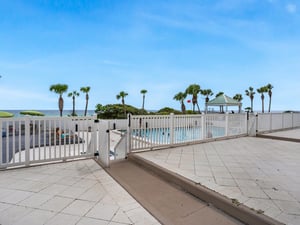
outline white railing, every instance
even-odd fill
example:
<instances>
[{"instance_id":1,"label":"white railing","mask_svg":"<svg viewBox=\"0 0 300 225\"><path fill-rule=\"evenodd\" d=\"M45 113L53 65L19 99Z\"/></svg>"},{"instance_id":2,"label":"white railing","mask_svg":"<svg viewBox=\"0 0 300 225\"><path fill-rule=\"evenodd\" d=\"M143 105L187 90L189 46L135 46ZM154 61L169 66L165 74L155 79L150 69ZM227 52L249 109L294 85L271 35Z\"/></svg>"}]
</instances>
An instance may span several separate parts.
<instances>
[{"instance_id":1,"label":"white railing","mask_svg":"<svg viewBox=\"0 0 300 225\"><path fill-rule=\"evenodd\" d=\"M55 161L67 160L75 158L90 157L94 155L94 150L91 145L91 130L93 126L95 117L86 117L82 118L72 117L29 117L16 118L10 118L0 119L0 129L3 133L0 137L0 168L3 168L19 166L28 166L34 164Z\"/></svg>"},{"instance_id":2,"label":"white railing","mask_svg":"<svg viewBox=\"0 0 300 225\"><path fill-rule=\"evenodd\" d=\"M76 158L80 158L93 157L96 153L100 162L105 166L109 166L110 160L125 158L128 152L133 151L195 143L206 140L232 136L245 135L255 136L257 133L261 133L290 128L300 127L300 113L268 113L264 114L242 114L211 114L189 115L172 115L159 116L155 115L147 116L135 116L129 115L128 120L98 120L94 117L28 117L0 119L0 129L3 133L0 137L0 169L19 166L28 166L34 164L68 160ZM65 134L57 134L56 130L58 127ZM109 135L113 129L118 135L115 134ZM112 137L116 139L112 143Z\"/></svg>"},{"instance_id":3,"label":"white railing","mask_svg":"<svg viewBox=\"0 0 300 225\"><path fill-rule=\"evenodd\" d=\"M270 132L278 130L293 128L300 127L300 113L268 113L262 114L264 113L258 113L256 116L256 125L257 127L256 132L259 133Z\"/></svg>"},{"instance_id":4,"label":"white railing","mask_svg":"<svg viewBox=\"0 0 300 225\"><path fill-rule=\"evenodd\" d=\"M198 142L207 139L213 139L221 137L232 136L247 134L246 114L211 114L189 115L172 115L158 116L129 116L130 124L128 131L129 139L129 148L134 151L137 150L150 149L155 147L168 146L173 146L178 144Z\"/></svg>"}]
</instances>

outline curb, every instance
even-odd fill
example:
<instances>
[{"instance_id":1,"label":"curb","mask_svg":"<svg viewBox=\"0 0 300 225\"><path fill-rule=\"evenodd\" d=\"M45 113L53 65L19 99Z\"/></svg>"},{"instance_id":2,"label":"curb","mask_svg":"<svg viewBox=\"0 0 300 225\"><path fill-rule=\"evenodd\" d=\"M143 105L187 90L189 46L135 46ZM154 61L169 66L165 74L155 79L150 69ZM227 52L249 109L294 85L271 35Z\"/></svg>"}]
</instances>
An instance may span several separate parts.
<instances>
[{"instance_id":1,"label":"curb","mask_svg":"<svg viewBox=\"0 0 300 225\"><path fill-rule=\"evenodd\" d=\"M128 159L137 164L153 172L163 179L170 183L177 185L187 192L200 199L214 206L229 215L247 224L264 225L282 225L284 224L274 219L263 214L257 212L242 204L234 204L231 199L224 196L186 178L180 175L166 169L137 155L138 153L134 154L128 154Z\"/></svg>"},{"instance_id":2,"label":"curb","mask_svg":"<svg viewBox=\"0 0 300 225\"><path fill-rule=\"evenodd\" d=\"M293 138L283 137L268 135L260 134L256 134L256 137L268 139L278 140L285 141L295 142L299 143L300 141L300 139Z\"/></svg>"}]
</instances>

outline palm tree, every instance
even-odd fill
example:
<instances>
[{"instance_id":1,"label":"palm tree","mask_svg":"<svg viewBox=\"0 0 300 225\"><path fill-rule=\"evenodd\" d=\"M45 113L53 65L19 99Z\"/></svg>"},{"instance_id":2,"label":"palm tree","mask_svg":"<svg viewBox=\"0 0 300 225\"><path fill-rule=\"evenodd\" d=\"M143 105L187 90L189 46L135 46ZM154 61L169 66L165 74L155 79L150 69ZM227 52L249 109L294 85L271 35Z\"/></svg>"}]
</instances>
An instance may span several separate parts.
<instances>
[{"instance_id":1,"label":"palm tree","mask_svg":"<svg viewBox=\"0 0 300 225\"><path fill-rule=\"evenodd\" d=\"M181 105L181 110L184 115L186 112L186 108L184 102L184 101L187 96L187 94L182 92L180 92L176 94L173 99L177 101L180 101Z\"/></svg>"},{"instance_id":2,"label":"palm tree","mask_svg":"<svg viewBox=\"0 0 300 225\"><path fill-rule=\"evenodd\" d=\"M242 94L237 94L232 98L235 100L239 102L240 103L239 108L239 113L241 113L241 105L242 107L241 102L243 99Z\"/></svg>"},{"instance_id":3,"label":"palm tree","mask_svg":"<svg viewBox=\"0 0 300 225\"><path fill-rule=\"evenodd\" d=\"M73 107L72 116L76 116L75 109L75 98L79 96L80 95L77 91L73 91L73 92L68 93L68 97L72 97Z\"/></svg>"},{"instance_id":4,"label":"palm tree","mask_svg":"<svg viewBox=\"0 0 300 225\"><path fill-rule=\"evenodd\" d=\"M125 97L129 94L123 91L121 91L116 97L118 101L121 97L121 99L122 103L125 117L126 119L126 114L125 101Z\"/></svg>"},{"instance_id":5,"label":"palm tree","mask_svg":"<svg viewBox=\"0 0 300 225\"><path fill-rule=\"evenodd\" d=\"M198 108L198 112L201 113L200 110L200 108L198 104L198 94L201 92L200 85L196 84L192 84L185 90L186 94L188 94L192 95L193 112L195 112L195 106L196 104Z\"/></svg>"},{"instance_id":6,"label":"palm tree","mask_svg":"<svg viewBox=\"0 0 300 225\"><path fill-rule=\"evenodd\" d=\"M267 84L266 88L267 86L267 90L269 97L269 107L268 111L270 114L271 109L271 105L272 93L272 89L275 88L271 85L273 84L268 83L270 84Z\"/></svg>"},{"instance_id":7,"label":"palm tree","mask_svg":"<svg viewBox=\"0 0 300 225\"><path fill-rule=\"evenodd\" d=\"M203 89L205 90L201 90L201 94L206 97L205 100L205 110L207 114L207 104L209 100L209 96L212 96L213 94L212 90L210 89Z\"/></svg>"},{"instance_id":8,"label":"palm tree","mask_svg":"<svg viewBox=\"0 0 300 225\"><path fill-rule=\"evenodd\" d=\"M143 89L139 92L143 95L142 109L144 111L145 95L147 92L147 90Z\"/></svg>"},{"instance_id":9,"label":"palm tree","mask_svg":"<svg viewBox=\"0 0 300 225\"><path fill-rule=\"evenodd\" d=\"M88 94L90 90L90 87L88 86L84 87L82 87L81 86L80 91L86 94L86 102L84 116L88 115L87 114L88 104L89 98L89 94Z\"/></svg>"},{"instance_id":10,"label":"palm tree","mask_svg":"<svg viewBox=\"0 0 300 225\"><path fill-rule=\"evenodd\" d=\"M224 94L224 92L218 92L215 97L219 97L219 96Z\"/></svg>"},{"instance_id":11,"label":"palm tree","mask_svg":"<svg viewBox=\"0 0 300 225\"><path fill-rule=\"evenodd\" d=\"M265 98L264 93L267 92L268 92L268 90L267 86L264 86L260 87L258 90L257 88L257 92L261 94L262 106L262 113L264 113L264 96Z\"/></svg>"},{"instance_id":12,"label":"palm tree","mask_svg":"<svg viewBox=\"0 0 300 225\"><path fill-rule=\"evenodd\" d=\"M248 90L245 90L246 95L249 96L251 103L251 114L253 111L253 101L255 92L254 91L253 87L250 86Z\"/></svg>"},{"instance_id":13,"label":"palm tree","mask_svg":"<svg viewBox=\"0 0 300 225\"><path fill-rule=\"evenodd\" d=\"M64 99L63 101L62 94L66 92L67 92L68 88L68 85L64 84L55 84L50 86L50 91L52 91L56 93L57 94L59 94L59 99L58 103L60 114L61 118L62 116L63 109L64 103Z\"/></svg>"}]
</instances>

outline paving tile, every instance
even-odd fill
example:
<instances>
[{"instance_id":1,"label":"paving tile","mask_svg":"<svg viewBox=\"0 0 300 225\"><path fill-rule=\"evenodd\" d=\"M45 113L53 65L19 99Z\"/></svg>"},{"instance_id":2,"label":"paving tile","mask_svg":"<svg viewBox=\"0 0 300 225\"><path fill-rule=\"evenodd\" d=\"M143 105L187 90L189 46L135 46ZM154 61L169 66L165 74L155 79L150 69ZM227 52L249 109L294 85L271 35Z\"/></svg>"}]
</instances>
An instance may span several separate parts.
<instances>
[{"instance_id":1,"label":"paving tile","mask_svg":"<svg viewBox=\"0 0 300 225\"><path fill-rule=\"evenodd\" d=\"M14 192L4 197L4 195L1 199L1 202L6 203L16 204L29 197L34 194L31 192L15 190Z\"/></svg>"},{"instance_id":2,"label":"paving tile","mask_svg":"<svg viewBox=\"0 0 300 225\"><path fill-rule=\"evenodd\" d=\"M275 203L282 211L287 213L288 214L293 214L300 215L300 203L292 201L286 201L274 200Z\"/></svg>"},{"instance_id":3,"label":"paving tile","mask_svg":"<svg viewBox=\"0 0 300 225\"><path fill-rule=\"evenodd\" d=\"M14 193L14 190L11 190L7 188L1 188L0 186L0 201L1 203L2 198Z\"/></svg>"},{"instance_id":4,"label":"paving tile","mask_svg":"<svg viewBox=\"0 0 300 225\"><path fill-rule=\"evenodd\" d=\"M40 206L52 198L52 197L53 196L44 194L36 193L26 199L18 203L18 205L27 206L27 207L36 208Z\"/></svg>"},{"instance_id":5,"label":"paving tile","mask_svg":"<svg viewBox=\"0 0 300 225\"><path fill-rule=\"evenodd\" d=\"M73 184L72 186L74 187L85 188L87 189L91 187L97 183L97 181L93 179L80 179L80 180Z\"/></svg>"},{"instance_id":6,"label":"paving tile","mask_svg":"<svg viewBox=\"0 0 300 225\"><path fill-rule=\"evenodd\" d=\"M57 195L59 196L71 198L78 198L78 196L82 195L86 190L86 188L78 187L77 187L72 186L68 187L58 194Z\"/></svg>"},{"instance_id":7,"label":"paving tile","mask_svg":"<svg viewBox=\"0 0 300 225\"><path fill-rule=\"evenodd\" d=\"M236 182L239 187L245 187L252 188L250 187L256 188L260 188L254 180L248 179L241 179L237 178L239 179L235 179Z\"/></svg>"},{"instance_id":8,"label":"paving tile","mask_svg":"<svg viewBox=\"0 0 300 225\"><path fill-rule=\"evenodd\" d=\"M300 217L300 215L293 215L281 214L279 215L275 218L287 224L292 225L299 225Z\"/></svg>"},{"instance_id":9,"label":"paving tile","mask_svg":"<svg viewBox=\"0 0 300 225\"><path fill-rule=\"evenodd\" d=\"M96 203L88 201L80 200L75 200L62 211L62 213L64 213L74 215L83 216L93 208L95 204Z\"/></svg>"},{"instance_id":10,"label":"paving tile","mask_svg":"<svg viewBox=\"0 0 300 225\"><path fill-rule=\"evenodd\" d=\"M15 224L18 220L22 218L28 214L34 209L22 206L18 206L14 205L0 212L0 224L5 225Z\"/></svg>"},{"instance_id":11,"label":"paving tile","mask_svg":"<svg viewBox=\"0 0 300 225\"><path fill-rule=\"evenodd\" d=\"M101 184L97 183L89 189L87 190L79 196L78 195L78 199L89 201L92 201L97 202L101 200L106 194L106 192Z\"/></svg>"},{"instance_id":12,"label":"paving tile","mask_svg":"<svg viewBox=\"0 0 300 225\"><path fill-rule=\"evenodd\" d=\"M72 177L66 176L68 177L63 176L62 178L57 181L56 180L56 184L64 185L69 186L71 186L80 180L81 178L76 177Z\"/></svg>"},{"instance_id":13,"label":"paving tile","mask_svg":"<svg viewBox=\"0 0 300 225\"><path fill-rule=\"evenodd\" d=\"M100 219L102 219L110 221L115 215L119 209L119 207L118 205L110 204L104 204L100 202L101 203L96 204L87 214L86 216L89 217Z\"/></svg>"},{"instance_id":14,"label":"paving tile","mask_svg":"<svg viewBox=\"0 0 300 225\"><path fill-rule=\"evenodd\" d=\"M39 192L43 194L53 195L53 196L58 194L62 192L66 189L68 188L68 186L57 184L50 184L52 185L48 186Z\"/></svg>"},{"instance_id":15,"label":"paving tile","mask_svg":"<svg viewBox=\"0 0 300 225\"><path fill-rule=\"evenodd\" d=\"M124 224L132 224L132 222L128 217L126 213L127 212L122 211L120 208L115 215L113 217L111 221Z\"/></svg>"},{"instance_id":16,"label":"paving tile","mask_svg":"<svg viewBox=\"0 0 300 225\"><path fill-rule=\"evenodd\" d=\"M216 183L222 186L227 186L236 187L237 185L234 179L226 178L216 178Z\"/></svg>"},{"instance_id":17,"label":"paving tile","mask_svg":"<svg viewBox=\"0 0 300 225\"><path fill-rule=\"evenodd\" d=\"M29 213L25 215L17 221L14 225L23 225L27 224L34 225L38 225L45 224L50 218L54 217L55 213L53 212L42 210L37 209L33 210Z\"/></svg>"},{"instance_id":18,"label":"paving tile","mask_svg":"<svg viewBox=\"0 0 300 225\"><path fill-rule=\"evenodd\" d=\"M72 202L74 201L73 199L69 198L62 197L58 196L56 196L54 197L48 201L41 205L41 209L48 210L56 212L60 212L61 211L66 207Z\"/></svg>"},{"instance_id":19,"label":"paving tile","mask_svg":"<svg viewBox=\"0 0 300 225\"><path fill-rule=\"evenodd\" d=\"M108 225L109 223L109 221L101 220L92 218L82 217L78 223L75 225Z\"/></svg>"},{"instance_id":20,"label":"paving tile","mask_svg":"<svg viewBox=\"0 0 300 225\"><path fill-rule=\"evenodd\" d=\"M11 204L3 203L0 202L0 212L3 211L12 206Z\"/></svg>"},{"instance_id":21,"label":"paving tile","mask_svg":"<svg viewBox=\"0 0 300 225\"><path fill-rule=\"evenodd\" d=\"M264 192L271 198L269 199L277 200L292 201L296 201L296 199L290 195L287 191L281 190L279 190L275 188L273 189L264 189Z\"/></svg>"},{"instance_id":22,"label":"paving tile","mask_svg":"<svg viewBox=\"0 0 300 225\"><path fill-rule=\"evenodd\" d=\"M79 216L72 215L60 213L58 214L57 214L46 223L46 225L74 225L79 221L81 217Z\"/></svg>"}]
</instances>

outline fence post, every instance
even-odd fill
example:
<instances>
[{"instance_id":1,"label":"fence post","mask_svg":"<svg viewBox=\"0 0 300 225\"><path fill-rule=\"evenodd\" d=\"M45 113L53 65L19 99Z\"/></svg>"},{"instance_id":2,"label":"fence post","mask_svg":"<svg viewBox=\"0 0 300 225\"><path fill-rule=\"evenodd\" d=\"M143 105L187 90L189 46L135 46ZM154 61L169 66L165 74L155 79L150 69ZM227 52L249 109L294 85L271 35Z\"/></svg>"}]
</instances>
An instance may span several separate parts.
<instances>
[{"instance_id":1,"label":"fence post","mask_svg":"<svg viewBox=\"0 0 300 225\"><path fill-rule=\"evenodd\" d=\"M268 114L270 115L270 127L269 131L271 132L272 130L272 121L273 123L272 117L272 113Z\"/></svg>"},{"instance_id":2,"label":"fence post","mask_svg":"<svg viewBox=\"0 0 300 225\"><path fill-rule=\"evenodd\" d=\"M171 113L170 116L170 123L169 121L170 127L170 144L172 145L174 142L174 113Z\"/></svg>"},{"instance_id":3,"label":"fence post","mask_svg":"<svg viewBox=\"0 0 300 225\"><path fill-rule=\"evenodd\" d=\"M249 135L248 128L248 123L249 117L248 112L247 112L244 117L245 117L244 120L245 118L244 122L245 121L244 125L246 130L245 134L246 133L248 135Z\"/></svg>"},{"instance_id":4,"label":"fence post","mask_svg":"<svg viewBox=\"0 0 300 225\"><path fill-rule=\"evenodd\" d=\"M258 113L255 114L256 120L256 128L255 135L257 135L258 131Z\"/></svg>"},{"instance_id":5,"label":"fence post","mask_svg":"<svg viewBox=\"0 0 300 225\"><path fill-rule=\"evenodd\" d=\"M204 114L202 111L201 116L201 122L202 126L201 133L201 140L204 140L206 137L205 133L206 135L206 118L207 114Z\"/></svg>"},{"instance_id":6,"label":"fence post","mask_svg":"<svg viewBox=\"0 0 300 225\"><path fill-rule=\"evenodd\" d=\"M132 139L131 135L132 137L131 132L131 114L128 114L127 117L128 122L127 131L127 137L126 152L127 154L131 152L131 137Z\"/></svg>"},{"instance_id":7,"label":"fence post","mask_svg":"<svg viewBox=\"0 0 300 225\"><path fill-rule=\"evenodd\" d=\"M2 151L3 151L2 144L2 134L3 136L2 131L3 133L2 128L2 121L0 121L0 128L1 132L0 141L0 147L1 145L0 150L0 169L2 166L2 161L3 163L2 154L3 154Z\"/></svg>"},{"instance_id":8,"label":"fence post","mask_svg":"<svg viewBox=\"0 0 300 225\"><path fill-rule=\"evenodd\" d=\"M225 117L225 136L228 136L229 120L229 114L230 113L226 112Z\"/></svg>"},{"instance_id":9,"label":"fence post","mask_svg":"<svg viewBox=\"0 0 300 225\"><path fill-rule=\"evenodd\" d=\"M25 119L25 166L29 166L30 164L30 118L26 116Z\"/></svg>"},{"instance_id":10,"label":"fence post","mask_svg":"<svg viewBox=\"0 0 300 225\"><path fill-rule=\"evenodd\" d=\"M99 154L100 153L95 151L98 151L97 140L98 134L97 136L98 128L99 121L98 119L94 119L94 121L91 132L92 136L91 135L91 140L90 153L94 152L94 156L98 156Z\"/></svg>"}]
</instances>

